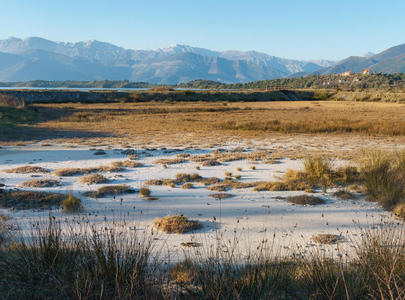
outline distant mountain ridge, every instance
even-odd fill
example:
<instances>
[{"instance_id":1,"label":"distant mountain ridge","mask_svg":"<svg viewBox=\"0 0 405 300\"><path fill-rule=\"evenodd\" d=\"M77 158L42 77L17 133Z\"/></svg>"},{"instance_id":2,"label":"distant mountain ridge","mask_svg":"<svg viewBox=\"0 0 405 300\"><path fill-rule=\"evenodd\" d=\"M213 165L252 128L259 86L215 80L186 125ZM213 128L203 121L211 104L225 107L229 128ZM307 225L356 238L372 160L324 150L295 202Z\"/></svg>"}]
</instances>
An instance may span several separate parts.
<instances>
[{"instance_id":1,"label":"distant mountain ridge","mask_svg":"<svg viewBox=\"0 0 405 300\"><path fill-rule=\"evenodd\" d=\"M203 78L204 79L225 82L245 82L283 77L299 72L309 73L319 70L326 66L331 66L334 62L325 60L319 61L304 61L281 58L254 51L243 52L239 51L228 51L220 52L207 49L175 44L167 47L155 50L137 50L127 49L107 43L94 40L75 43L55 42L38 37L33 37L22 39L12 37L5 40L0 40L0 81L45 80L127 80L166 84L175 84Z\"/></svg>"},{"instance_id":2,"label":"distant mountain ridge","mask_svg":"<svg viewBox=\"0 0 405 300\"><path fill-rule=\"evenodd\" d=\"M310 75L326 75L345 72L345 71L360 72L364 69L369 68L377 72L389 74L398 73L405 73L405 43L397 46L392 47L380 53L363 56L352 56L338 62L334 65L315 71Z\"/></svg>"},{"instance_id":3,"label":"distant mountain ridge","mask_svg":"<svg viewBox=\"0 0 405 300\"><path fill-rule=\"evenodd\" d=\"M155 50L134 50L95 40L73 43L52 41L38 37L33 37L22 39L12 37L4 40L0 40L0 81L56 80L126 80L159 84L175 84L200 79L216 81L227 83L239 83L288 77L293 78L311 75L326 75L348 71L359 72L366 68L370 68L377 72L388 73L405 72L405 44L390 48L378 54L368 53L364 56L352 56L338 62L322 60L305 61L281 58L255 51L215 51L207 49L177 44Z\"/></svg>"}]
</instances>

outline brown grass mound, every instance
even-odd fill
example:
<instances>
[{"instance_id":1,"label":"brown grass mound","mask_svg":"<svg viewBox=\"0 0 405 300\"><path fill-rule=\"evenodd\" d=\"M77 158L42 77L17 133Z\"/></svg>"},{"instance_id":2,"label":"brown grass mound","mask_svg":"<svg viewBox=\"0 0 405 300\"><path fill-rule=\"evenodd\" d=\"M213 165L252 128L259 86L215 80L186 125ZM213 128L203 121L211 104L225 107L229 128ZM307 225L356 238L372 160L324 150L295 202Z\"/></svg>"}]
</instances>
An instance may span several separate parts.
<instances>
[{"instance_id":1,"label":"brown grass mound","mask_svg":"<svg viewBox=\"0 0 405 300\"><path fill-rule=\"evenodd\" d=\"M130 193L134 193L136 191L135 190L128 186L124 184L120 185L116 185L104 186L100 188L96 191L90 192L85 193L86 196L89 196L95 198L99 198L111 195L117 195Z\"/></svg>"},{"instance_id":2,"label":"brown grass mound","mask_svg":"<svg viewBox=\"0 0 405 300\"><path fill-rule=\"evenodd\" d=\"M66 195L55 193L38 192L30 191L26 191L15 190L11 191L3 191L0 195L0 207L7 208L13 208L18 210L31 209L49 209L54 206L60 206L62 202L66 197Z\"/></svg>"},{"instance_id":3,"label":"brown grass mound","mask_svg":"<svg viewBox=\"0 0 405 300\"><path fill-rule=\"evenodd\" d=\"M201 183L205 185L208 185L217 184L222 182L222 180L216 177L210 177L208 178L204 178L200 180L200 184Z\"/></svg>"},{"instance_id":4,"label":"brown grass mound","mask_svg":"<svg viewBox=\"0 0 405 300\"><path fill-rule=\"evenodd\" d=\"M190 182L186 182L188 183L184 183L181 187L181 188L186 189L193 189L194 187L194 185Z\"/></svg>"},{"instance_id":5,"label":"brown grass mound","mask_svg":"<svg viewBox=\"0 0 405 300\"><path fill-rule=\"evenodd\" d=\"M186 260L186 261L178 263L170 270L169 275L169 280L172 282L179 284L192 284L197 279L199 275L199 271L197 265L192 263L191 261Z\"/></svg>"},{"instance_id":6,"label":"brown grass mound","mask_svg":"<svg viewBox=\"0 0 405 300\"><path fill-rule=\"evenodd\" d=\"M131 168L142 167L143 165L144 164L131 160L127 160L123 161L119 161L111 163L110 166L118 168L122 168L124 167Z\"/></svg>"},{"instance_id":7,"label":"brown grass mound","mask_svg":"<svg viewBox=\"0 0 405 300\"><path fill-rule=\"evenodd\" d=\"M198 182L202 180L202 177L198 174L197 173L189 174L183 173L176 174L175 179L175 180L179 185L179 183L194 182Z\"/></svg>"},{"instance_id":8,"label":"brown grass mound","mask_svg":"<svg viewBox=\"0 0 405 300\"><path fill-rule=\"evenodd\" d=\"M151 193L151 190L145 187L142 187L139 191L139 195L142 197L149 197Z\"/></svg>"},{"instance_id":9,"label":"brown grass mound","mask_svg":"<svg viewBox=\"0 0 405 300\"><path fill-rule=\"evenodd\" d=\"M324 204L325 202L326 201L321 198L307 195L301 195L297 196L291 196L286 198L286 202L287 201L291 203L302 205L311 205Z\"/></svg>"},{"instance_id":10,"label":"brown grass mound","mask_svg":"<svg viewBox=\"0 0 405 300\"><path fill-rule=\"evenodd\" d=\"M202 224L196 220L189 220L186 216L182 215L178 215L174 216L164 216L166 217L156 219L153 223L153 226L157 229L165 233L184 233L196 230L202 228Z\"/></svg>"},{"instance_id":11,"label":"brown grass mound","mask_svg":"<svg viewBox=\"0 0 405 300\"><path fill-rule=\"evenodd\" d=\"M405 222L405 203L401 203L399 204L395 207L393 211L394 215L398 217L399 218L403 219Z\"/></svg>"},{"instance_id":12,"label":"brown grass mound","mask_svg":"<svg viewBox=\"0 0 405 300\"><path fill-rule=\"evenodd\" d=\"M206 160L201 163L201 166L217 166L222 164L219 161L211 159L212 160Z\"/></svg>"},{"instance_id":13,"label":"brown grass mound","mask_svg":"<svg viewBox=\"0 0 405 300\"><path fill-rule=\"evenodd\" d=\"M228 188L226 186L222 185L215 185L213 186L207 187L207 189L213 191L222 192L228 190Z\"/></svg>"},{"instance_id":14,"label":"brown grass mound","mask_svg":"<svg viewBox=\"0 0 405 300\"><path fill-rule=\"evenodd\" d=\"M36 173L49 173L49 170L46 169L41 167L35 166L21 166L23 167L19 167L11 169L5 170L6 173L17 173L21 174Z\"/></svg>"},{"instance_id":15,"label":"brown grass mound","mask_svg":"<svg viewBox=\"0 0 405 300\"><path fill-rule=\"evenodd\" d=\"M312 241L319 244L334 244L338 242L342 239L342 236L333 234L318 234L313 236L309 239Z\"/></svg>"},{"instance_id":16,"label":"brown grass mound","mask_svg":"<svg viewBox=\"0 0 405 300\"><path fill-rule=\"evenodd\" d=\"M226 193L213 193L215 194L210 194L209 196L217 200L220 200L233 197L234 195Z\"/></svg>"},{"instance_id":17,"label":"brown grass mound","mask_svg":"<svg viewBox=\"0 0 405 300\"><path fill-rule=\"evenodd\" d=\"M178 164L186 162L186 160L187 159L179 157L181 158L165 159L159 159L153 162L156 164L169 165L175 164Z\"/></svg>"},{"instance_id":18,"label":"brown grass mound","mask_svg":"<svg viewBox=\"0 0 405 300\"><path fill-rule=\"evenodd\" d=\"M90 175L84 176L79 179L79 182L85 184L98 184L107 183L108 181L108 179L104 176L100 174L94 174Z\"/></svg>"},{"instance_id":19,"label":"brown grass mound","mask_svg":"<svg viewBox=\"0 0 405 300\"><path fill-rule=\"evenodd\" d=\"M332 194L336 197L347 200L353 200L357 198L356 195L346 190L342 189L337 191Z\"/></svg>"},{"instance_id":20,"label":"brown grass mound","mask_svg":"<svg viewBox=\"0 0 405 300\"><path fill-rule=\"evenodd\" d=\"M66 212L79 212L82 208L81 200L79 198L75 197L71 194L70 193L69 197L65 198L62 203L63 210Z\"/></svg>"},{"instance_id":21,"label":"brown grass mound","mask_svg":"<svg viewBox=\"0 0 405 300\"><path fill-rule=\"evenodd\" d=\"M46 187L52 187L61 186L61 182L57 180L47 179L34 179L36 180L31 180L21 183L21 186L26 187L37 187L41 188Z\"/></svg>"},{"instance_id":22,"label":"brown grass mound","mask_svg":"<svg viewBox=\"0 0 405 300\"><path fill-rule=\"evenodd\" d=\"M55 175L63 177L71 176L75 176L93 173L100 172L118 172L123 170L123 168L113 163L107 166L92 167L86 168L63 168L55 170L54 173Z\"/></svg>"},{"instance_id":23,"label":"brown grass mound","mask_svg":"<svg viewBox=\"0 0 405 300\"><path fill-rule=\"evenodd\" d=\"M152 179L147 181L146 180L145 185L156 185L158 186L163 185L163 181L158 179Z\"/></svg>"}]
</instances>

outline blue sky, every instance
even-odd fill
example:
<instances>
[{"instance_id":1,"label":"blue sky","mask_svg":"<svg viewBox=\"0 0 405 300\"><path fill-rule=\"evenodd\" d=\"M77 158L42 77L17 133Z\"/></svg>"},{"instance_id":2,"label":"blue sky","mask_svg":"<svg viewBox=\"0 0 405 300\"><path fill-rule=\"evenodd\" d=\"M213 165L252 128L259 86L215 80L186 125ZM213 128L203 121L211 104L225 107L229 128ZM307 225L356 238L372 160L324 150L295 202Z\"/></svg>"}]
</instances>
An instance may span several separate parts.
<instances>
[{"instance_id":1,"label":"blue sky","mask_svg":"<svg viewBox=\"0 0 405 300\"><path fill-rule=\"evenodd\" d=\"M405 43L405 0L342 0L338 1L324 0L285 0L281 1L237 0L200 0L151 0L147 1L127 0L108 1L104 0L0 0L0 40L12 36L23 38L31 36L39 36L53 40L74 42L93 39L104 41L128 48L141 49L154 49L177 43L218 50L256 50L283 57L301 59L340 59L352 55L361 55L368 51L378 52L392 46Z\"/></svg>"}]
</instances>

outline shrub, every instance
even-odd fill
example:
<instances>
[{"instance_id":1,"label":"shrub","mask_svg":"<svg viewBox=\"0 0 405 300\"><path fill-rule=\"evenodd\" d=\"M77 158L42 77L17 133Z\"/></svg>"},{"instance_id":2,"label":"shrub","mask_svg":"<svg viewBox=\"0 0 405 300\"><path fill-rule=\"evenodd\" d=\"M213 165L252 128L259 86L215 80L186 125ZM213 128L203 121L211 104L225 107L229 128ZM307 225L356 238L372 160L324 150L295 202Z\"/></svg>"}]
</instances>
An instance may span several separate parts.
<instances>
[{"instance_id":1,"label":"shrub","mask_svg":"<svg viewBox=\"0 0 405 300\"><path fill-rule=\"evenodd\" d=\"M194 282L198 276L197 265L192 262L193 261L187 260L186 261L178 263L170 270L169 275L169 280L176 283L185 284L190 284Z\"/></svg>"},{"instance_id":2,"label":"shrub","mask_svg":"<svg viewBox=\"0 0 405 300\"><path fill-rule=\"evenodd\" d=\"M199 221L195 220L189 220L186 216L182 215L178 215L174 216L164 216L166 217L156 219L153 223L153 226L157 229L166 233L184 233L200 229L202 225Z\"/></svg>"},{"instance_id":3,"label":"shrub","mask_svg":"<svg viewBox=\"0 0 405 300\"><path fill-rule=\"evenodd\" d=\"M214 194L210 194L209 196L217 200L220 200L228 198L235 196L234 195L226 193L216 193Z\"/></svg>"},{"instance_id":4,"label":"shrub","mask_svg":"<svg viewBox=\"0 0 405 300\"><path fill-rule=\"evenodd\" d=\"M74 197L71 193L67 198L63 200L62 205L64 211L67 212L77 212L81 210L82 205L81 204L81 199Z\"/></svg>"},{"instance_id":5,"label":"shrub","mask_svg":"<svg viewBox=\"0 0 405 300\"><path fill-rule=\"evenodd\" d=\"M250 169L252 170L256 170L256 166L251 166Z\"/></svg>"},{"instance_id":6,"label":"shrub","mask_svg":"<svg viewBox=\"0 0 405 300\"><path fill-rule=\"evenodd\" d=\"M142 197L149 197L151 193L150 189L146 188L147 187L142 187L139 191L139 195Z\"/></svg>"}]
</instances>

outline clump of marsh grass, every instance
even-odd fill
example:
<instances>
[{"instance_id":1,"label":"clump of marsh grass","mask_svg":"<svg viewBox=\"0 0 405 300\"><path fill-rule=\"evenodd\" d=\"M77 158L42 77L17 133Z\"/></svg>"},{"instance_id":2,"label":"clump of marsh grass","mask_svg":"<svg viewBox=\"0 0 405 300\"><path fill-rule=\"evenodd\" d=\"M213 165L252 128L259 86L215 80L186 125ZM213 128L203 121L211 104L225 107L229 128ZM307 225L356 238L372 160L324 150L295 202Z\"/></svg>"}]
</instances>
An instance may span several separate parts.
<instances>
[{"instance_id":1,"label":"clump of marsh grass","mask_svg":"<svg viewBox=\"0 0 405 300\"><path fill-rule=\"evenodd\" d=\"M69 213L78 212L82 209L82 207L81 201L79 198L75 197L71 194L66 198L62 201L63 212L64 211Z\"/></svg>"},{"instance_id":2,"label":"clump of marsh grass","mask_svg":"<svg viewBox=\"0 0 405 300\"><path fill-rule=\"evenodd\" d=\"M393 210L394 215L401 219L405 221L405 203L399 203L401 204L397 204Z\"/></svg>"},{"instance_id":3,"label":"clump of marsh grass","mask_svg":"<svg viewBox=\"0 0 405 300\"><path fill-rule=\"evenodd\" d=\"M135 193L135 190L129 186L124 184L120 185L112 185L100 187L98 190L90 192L85 193L86 196L89 196L95 198L100 198L108 196L114 196L118 195L131 193Z\"/></svg>"},{"instance_id":4,"label":"clump of marsh grass","mask_svg":"<svg viewBox=\"0 0 405 300\"><path fill-rule=\"evenodd\" d=\"M366 153L362 160L361 176L365 187L368 201L377 201L384 207L388 209L394 208L398 203L402 202L405 197L405 152L397 153L386 153L379 151Z\"/></svg>"},{"instance_id":5,"label":"clump of marsh grass","mask_svg":"<svg viewBox=\"0 0 405 300\"><path fill-rule=\"evenodd\" d=\"M186 216L182 215L178 215L174 216L166 216L162 218L158 218L153 222L153 226L160 231L167 233L185 233L196 230L202 228L202 224L196 220L189 220Z\"/></svg>"},{"instance_id":6,"label":"clump of marsh grass","mask_svg":"<svg viewBox=\"0 0 405 300\"><path fill-rule=\"evenodd\" d=\"M356 195L345 189L341 189L333 193L333 196L337 197L341 199L349 200L353 200L357 198Z\"/></svg>"},{"instance_id":7,"label":"clump of marsh grass","mask_svg":"<svg viewBox=\"0 0 405 300\"><path fill-rule=\"evenodd\" d=\"M16 173L20 174L37 173L49 173L49 170L46 169L38 166L20 166L22 167L17 167L12 169L8 169L4 171L7 173Z\"/></svg>"},{"instance_id":8,"label":"clump of marsh grass","mask_svg":"<svg viewBox=\"0 0 405 300\"><path fill-rule=\"evenodd\" d=\"M227 193L213 193L215 194L210 194L209 196L217 200L220 200L230 198L234 196L234 195Z\"/></svg>"},{"instance_id":9,"label":"clump of marsh grass","mask_svg":"<svg viewBox=\"0 0 405 300\"><path fill-rule=\"evenodd\" d=\"M149 188L143 187L141 189L140 187L139 194L142 197L149 197L151 194L151 190Z\"/></svg>"},{"instance_id":10,"label":"clump of marsh grass","mask_svg":"<svg viewBox=\"0 0 405 300\"><path fill-rule=\"evenodd\" d=\"M8 191L2 191L0 194L0 207L7 208L11 208L19 210L30 209L50 209L53 207L59 207L62 203L62 202L66 197L65 195L57 193L39 192L31 191L12 190Z\"/></svg>"},{"instance_id":11,"label":"clump of marsh grass","mask_svg":"<svg viewBox=\"0 0 405 300\"><path fill-rule=\"evenodd\" d=\"M342 236L334 234L316 234L311 237L310 240L316 243L323 244L335 244L342 239Z\"/></svg>"},{"instance_id":12,"label":"clump of marsh grass","mask_svg":"<svg viewBox=\"0 0 405 300\"><path fill-rule=\"evenodd\" d=\"M79 180L80 183L91 185L89 184L98 184L107 183L108 181L108 179L104 176L101 174L91 174L93 175L89 175L81 177Z\"/></svg>"},{"instance_id":13,"label":"clump of marsh grass","mask_svg":"<svg viewBox=\"0 0 405 300\"><path fill-rule=\"evenodd\" d=\"M186 189L193 189L194 187L193 183L189 182L184 183L181 187L181 188Z\"/></svg>"},{"instance_id":14,"label":"clump of marsh grass","mask_svg":"<svg viewBox=\"0 0 405 300\"><path fill-rule=\"evenodd\" d=\"M294 204L305 205L311 205L324 204L325 202L325 200L321 198L313 196L307 195L300 195L298 196L291 196L286 198L286 201Z\"/></svg>"},{"instance_id":15,"label":"clump of marsh grass","mask_svg":"<svg viewBox=\"0 0 405 300\"><path fill-rule=\"evenodd\" d=\"M34 179L36 180L31 180L21 183L21 186L26 187L42 188L47 187L54 187L61 186L61 182L59 180L47 179Z\"/></svg>"}]
</instances>

